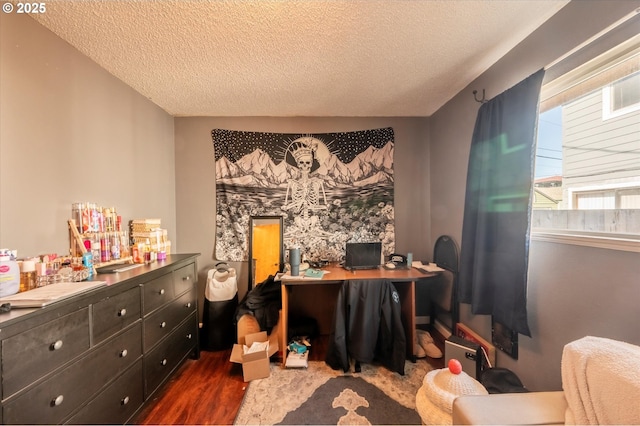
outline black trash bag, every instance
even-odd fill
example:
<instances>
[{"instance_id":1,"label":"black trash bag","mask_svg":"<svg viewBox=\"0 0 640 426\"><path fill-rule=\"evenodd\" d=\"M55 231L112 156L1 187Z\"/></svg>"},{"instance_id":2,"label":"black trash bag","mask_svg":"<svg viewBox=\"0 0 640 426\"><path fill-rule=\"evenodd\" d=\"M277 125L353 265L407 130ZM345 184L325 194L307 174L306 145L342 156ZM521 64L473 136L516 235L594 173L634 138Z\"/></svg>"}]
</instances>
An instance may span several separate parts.
<instances>
[{"instance_id":1,"label":"black trash bag","mask_svg":"<svg viewBox=\"0 0 640 426\"><path fill-rule=\"evenodd\" d=\"M236 331L234 321L234 315L238 305L238 295L236 294L232 299L221 301L212 301L205 298L204 302L203 317L203 326L200 336L201 336L200 343L201 349L211 351L216 351L231 348L235 342L236 338Z\"/></svg>"},{"instance_id":2,"label":"black trash bag","mask_svg":"<svg viewBox=\"0 0 640 426\"><path fill-rule=\"evenodd\" d=\"M487 390L489 394L508 393L521 393L530 392L524 386L516 374L511 370L504 368L489 368L481 372L480 382Z\"/></svg>"},{"instance_id":3,"label":"black trash bag","mask_svg":"<svg viewBox=\"0 0 640 426\"><path fill-rule=\"evenodd\" d=\"M270 333L273 327L278 323L280 311L282 306L281 287L281 281L275 281L275 277L271 275L262 282L246 293L244 297L239 303L235 313L235 324L244 314L249 314L255 317L258 322L261 331L266 331Z\"/></svg>"}]
</instances>

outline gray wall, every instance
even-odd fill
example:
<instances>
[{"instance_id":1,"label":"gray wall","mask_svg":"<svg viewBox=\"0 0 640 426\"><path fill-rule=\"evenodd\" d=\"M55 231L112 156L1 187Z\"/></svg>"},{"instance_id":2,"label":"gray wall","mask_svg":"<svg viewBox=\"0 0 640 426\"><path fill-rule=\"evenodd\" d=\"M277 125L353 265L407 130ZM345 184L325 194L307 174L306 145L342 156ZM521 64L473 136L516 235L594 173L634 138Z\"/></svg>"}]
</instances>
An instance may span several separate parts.
<instances>
[{"instance_id":1,"label":"gray wall","mask_svg":"<svg viewBox=\"0 0 640 426\"><path fill-rule=\"evenodd\" d=\"M68 220L71 216L72 202L90 201L106 207L115 206L125 222L134 218L159 217L169 232L169 238L176 244L174 125L173 117L123 83L26 15L1 13L0 21L0 247L16 249L21 257L48 253L69 254Z\"/></svg>"},{"instance_id":2,"label":"gray wall","mask_svg":"<svg viewBox=\"0 0 640 426\"><path fill-rule=\"evenodd\" d=\"M528 311L532 337L519 336L519 359L515 361L505 354L498 352L497 365L515 370L527 387L533 390L561 389L560 364L563 346L570 341L588 334L619 339L640 344L640 311L636 305L639 299L640 255L636 253L576 246L538 241L534 239L531 245L529 264ZM546 66L581 43L640 6L639 1L573 1L431 117L430 123L431 161L431 235L450 234L460 243L461 238L467 164L472 133L479 104L474 101L472 91L486 89L487 98L492 98L538 70ZM471 315L469 305L464 304L461 310L461 320L489 340L491 336L490 317Z\"/></svg>"}]
</instances>

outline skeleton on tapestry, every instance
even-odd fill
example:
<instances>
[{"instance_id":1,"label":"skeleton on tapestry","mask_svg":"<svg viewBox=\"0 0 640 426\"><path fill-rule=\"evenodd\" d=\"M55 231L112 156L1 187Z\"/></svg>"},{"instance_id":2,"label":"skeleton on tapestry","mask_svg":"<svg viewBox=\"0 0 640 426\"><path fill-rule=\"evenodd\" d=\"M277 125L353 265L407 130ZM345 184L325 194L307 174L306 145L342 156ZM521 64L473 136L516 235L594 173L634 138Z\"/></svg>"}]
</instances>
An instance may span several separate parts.
<instances>
[{"instance_id":1,"label":"skeleton on tapestry","mask_svg":"<svg viewBox=\"0 0 640 426\"><path fill-rule=\"evenodd\" d=\"M300 176L288 180L284 203L282 207L282 211L291 211L294 215L294 226L287 230L287 235L292 237L305 235L312 232L319 236L330 234L320 228L320 220L317 213L328 210L328 204L323 179L311 175L319 166L315 156L320 141L313 137L304 137L294 140L289 146L285 154L285 162L294 165L299 169Z\"/></svg>"}]
</instances>

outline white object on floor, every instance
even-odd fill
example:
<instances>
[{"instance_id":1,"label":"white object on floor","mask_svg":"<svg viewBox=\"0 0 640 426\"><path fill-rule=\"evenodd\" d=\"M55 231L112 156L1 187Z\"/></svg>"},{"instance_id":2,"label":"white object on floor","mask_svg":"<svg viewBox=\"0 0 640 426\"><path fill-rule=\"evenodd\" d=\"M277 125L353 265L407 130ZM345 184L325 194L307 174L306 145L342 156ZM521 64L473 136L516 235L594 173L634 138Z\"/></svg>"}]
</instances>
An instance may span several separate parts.
<instances>
[{"instance_id":1,"label":"white object on floor","mask_svg":"<svg viewBox=\"0 0 640 426\"><path fill-rule=\"evenodd\" d=\"M417 341L418 345L422 347L426 355L431 358L438 359L443 357L442 351L435 345L432 337L429 332L420 329L416 329Z\"/></svg>"},{"instance_id":2,"label":"white object on floor","mask_svg":"<svg viewBox=\"0 0 640 426\"><path fill-rule=\"evenodd\" d=\"M286 360L285 367L290 368L308 368L308 360L309 352L308 350L303 353L298 353L291 351L289 353Z\"/></svg>"},{"instance_id":3,"label":"white object on floor","mask_svg":"<svg viewBox=\"0 0 640 426\"><path fill-rule=\"evenodd\" d=\"M458 397L464 395L488 395L487 391L482 384L463 371L460 369L457 375L448 368L433 370L427 373L423 379L423 383L416 395L416 408L422 420L423 424L434 425L452 424L452 411L453 401Z\"/></svg>"}]
</instances>

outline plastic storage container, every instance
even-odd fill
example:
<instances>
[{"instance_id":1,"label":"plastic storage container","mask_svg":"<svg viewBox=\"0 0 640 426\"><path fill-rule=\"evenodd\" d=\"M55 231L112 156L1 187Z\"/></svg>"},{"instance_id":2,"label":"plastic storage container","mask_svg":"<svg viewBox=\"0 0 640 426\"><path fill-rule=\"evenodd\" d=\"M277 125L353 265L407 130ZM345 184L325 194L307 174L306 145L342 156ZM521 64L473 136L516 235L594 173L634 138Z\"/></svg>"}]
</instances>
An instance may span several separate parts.
<instances>
[{"instance_id":1,"label":"plastic storage container","mask_svg":"<svg viewBox=\"0 0 640 426\"><path fill-rule=\"evenodd\" d=\"M0 297L3 297L15 294L19 292L20 284L20 269L18 263L15 261L10 260L10 256L0 256Z\"/></svg>"}]
</instances>

